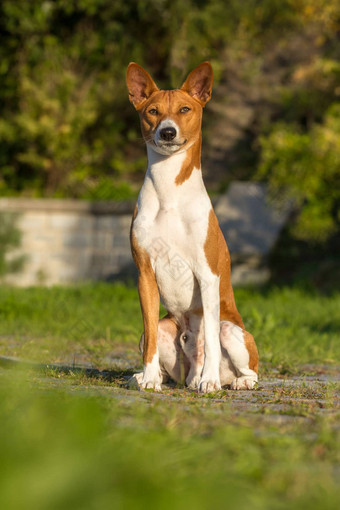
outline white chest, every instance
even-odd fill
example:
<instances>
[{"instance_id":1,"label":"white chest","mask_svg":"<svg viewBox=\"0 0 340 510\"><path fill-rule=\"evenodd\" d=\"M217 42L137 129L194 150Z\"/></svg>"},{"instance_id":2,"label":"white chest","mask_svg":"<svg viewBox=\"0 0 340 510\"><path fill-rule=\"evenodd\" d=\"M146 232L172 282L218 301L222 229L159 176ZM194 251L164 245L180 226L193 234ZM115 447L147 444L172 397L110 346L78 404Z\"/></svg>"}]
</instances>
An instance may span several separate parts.
<instances>
[{"instance_id":1,"label":"white chest","mask_svg":"<svg viewBox=\"0 0 340 510\"><path fill-rule=\"evenodd\" d=\"M211 203L203 184L200 170L196 170L188 181L179 186L174 185L174 180L163 179L162 175L155 177L148 173L138 199L138 214L134 222L133 230L139 245L147 251L155 274L162 301L168 310L177 316L187 310L200 306L200 294L195 275L200 269L200 265L205 264L204 245L207 236L209 212L211 208Z\"/></svg>"}]
</instances>

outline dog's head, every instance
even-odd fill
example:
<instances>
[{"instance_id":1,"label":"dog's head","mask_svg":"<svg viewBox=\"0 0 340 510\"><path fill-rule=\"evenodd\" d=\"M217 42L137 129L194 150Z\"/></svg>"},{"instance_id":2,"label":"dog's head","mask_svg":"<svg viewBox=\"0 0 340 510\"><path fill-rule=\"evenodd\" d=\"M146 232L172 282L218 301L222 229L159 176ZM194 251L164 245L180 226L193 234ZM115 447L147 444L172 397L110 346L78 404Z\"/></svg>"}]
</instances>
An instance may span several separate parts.
<instances>
[{"instance_id":1,"label":"dog's head","mask_svg":"<svg viewBox=\"0 0 340 510\"><path fill-rule=\"evenodd\" d=\"M213 72L211 66L208 62L204 62L194 69L189 75L180 89L172 90L160 90L151 77L142 67L135 63L130 63L127 69L127 84L130 102L134 105L140 116L142 133L145 141L152 149L161 154L168 155L186 150L199 138L201 129L202 109L211 97L213 78Z\"/></svg>"}]
</instances>

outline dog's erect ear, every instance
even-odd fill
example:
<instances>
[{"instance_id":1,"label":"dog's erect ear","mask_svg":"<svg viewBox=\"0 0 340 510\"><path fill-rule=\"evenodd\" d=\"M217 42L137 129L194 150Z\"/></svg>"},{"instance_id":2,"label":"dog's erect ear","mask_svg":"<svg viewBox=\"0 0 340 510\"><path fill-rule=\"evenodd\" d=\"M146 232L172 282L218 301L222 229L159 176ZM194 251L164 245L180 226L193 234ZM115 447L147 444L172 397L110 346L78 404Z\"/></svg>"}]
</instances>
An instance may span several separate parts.
<instances>
[{"instance_id":1,"label":"dog's erect ear","mask_svg":"<svg viewBox=\"0 0 340 510\"><path fill-rule=\"evenodd\" d=\"M212 87L213 83L213 71L211 66L209 62L204 62L194 69L188 76L181 88L184 91L188 93L195 99L203 106L208 102L211 96Z\"/></svg>"},{"instance_id":2,"label":"dog's erect ear","mask_svg":"<svg viewBox=\"0 0 340 510\"><path fill-rule=\"evenodd\" d=\"M134 105L137 110L141 107L145 100L149 98L152 93L159 90L151 77L142 67L132 61L127 68L127 74L126 78L129 94L129 98L130 102Z\"/></svg>"}]
</instances>

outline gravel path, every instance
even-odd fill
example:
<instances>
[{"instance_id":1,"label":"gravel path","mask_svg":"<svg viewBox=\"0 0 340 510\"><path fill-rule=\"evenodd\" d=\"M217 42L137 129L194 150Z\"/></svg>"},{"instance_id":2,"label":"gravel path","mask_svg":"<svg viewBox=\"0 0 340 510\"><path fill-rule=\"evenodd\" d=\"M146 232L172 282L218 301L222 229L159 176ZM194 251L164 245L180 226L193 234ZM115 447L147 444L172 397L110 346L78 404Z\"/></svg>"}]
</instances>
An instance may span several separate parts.
<instances>
[{"instance_id":1,"label":"gravel path","mask_svg":"<svg viewBox=\"0 0 340 510\"><path fill-rule=\"evenodd\" d=\"M233 391L228 389L209 395L202 395L172 384L164 385L163 393L158 393L128 388L127 382L134 370L134 366L129 365L124 358L115 358L112 370L99 370L87 365L54 364L48 365L7 357L0 357L0 372L21 368L38 373L39 386L54 388L65 387L66 391L88 392L119 400L128 405L143 401L147 404L156 400L174 402L184 406L193 403L214 412L224 411L228 408L232 416L252 416L252 422L281 424L286 422L315 420L319 415L336 416L340 413L340 367L324 365L309 365L299 367L299 375L281 374L273 368L265 367L264 373L260 378L258 387L252 391ZM81 377L83 382L78 384ZM336 427L340 427L339 420Z\"/></svg>"}]
</instances>

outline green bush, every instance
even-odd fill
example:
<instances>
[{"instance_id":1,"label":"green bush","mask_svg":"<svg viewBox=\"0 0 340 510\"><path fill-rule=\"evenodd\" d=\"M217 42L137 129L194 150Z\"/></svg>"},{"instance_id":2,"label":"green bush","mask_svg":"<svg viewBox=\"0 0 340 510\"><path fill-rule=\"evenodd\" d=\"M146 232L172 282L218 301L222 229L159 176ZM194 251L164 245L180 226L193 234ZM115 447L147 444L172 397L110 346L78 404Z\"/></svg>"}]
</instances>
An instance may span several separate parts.
<instances>
[{"instance_id":1,"label":"green bush","mask_svg":"<svg viewBox=\"0 0 340 510\"><path fill-rule=\"evenodd\" d=\"M338 60L336 36L339 16L339 0L279 0L232 0L227 3L223 0L126 0L120 3L109 0L40 0L20 1L4 0L0 6L0 66L2 115L0 121L0 195L65 196L84 198L128 198L136 193L145 164L145 153L135 113L128 102L125 81L125 70L129 61L137 61L150 71L161 86L178 86L188 71L203 60L211 60L217 83L229 81L232 67L239 69L239 79L257 88L256 77L267 76L263 63L269 61L268 48L273 49L273 76L276 72L275 51L285 54L284 49L292 38L302 35L310 44L311 59L320 53L325 64L307 80L312 90L306 93L307 87L296 87L301 81L300 68L291 55L279 65L280 72L292 76L280 98L274 97L274 112L277 108L288 118L300 124L305 116L305 98L312 100L312 110L322 115L333 99L337 76L336 64ZM252 134L255 138L263 132L267 113L260 113L258 127ZM207 124L215 119L213 111L206 113Z\"/></svg>"},{"instance_id":2,"label":"green bush","mask_svg":"<svg viewBox=\"0 0 340 510\"><path fill-rule=\"evenodd\" d=\"M20 270L24 262L25 258L24 256L16 256L9 258L8 256L8 252L20 246L21 236L20 230L16 227L17 217L15 214L5 213L0 213L0 278L6 274L16 272Z\"/></svg>"},{"instance_id":3,"label":"green bush","mask_svg":"<svg viewBox=\"0 0 340 510\"><path fill-rule=\"evenodd\" d=\"M274 126L268 137L261 137L262 153L258 176L268 179L272 193L277 196L293 197L296 203L301 206L301 212L295 225L294 232L298 238L308 240L325 241L339 230L340 222L340 103L334 103L327 111L322 123L314 123L308 131L304 132L295 124L279 123Z\"/></svg>"}]
</instances>

